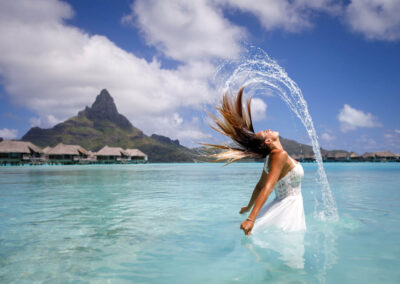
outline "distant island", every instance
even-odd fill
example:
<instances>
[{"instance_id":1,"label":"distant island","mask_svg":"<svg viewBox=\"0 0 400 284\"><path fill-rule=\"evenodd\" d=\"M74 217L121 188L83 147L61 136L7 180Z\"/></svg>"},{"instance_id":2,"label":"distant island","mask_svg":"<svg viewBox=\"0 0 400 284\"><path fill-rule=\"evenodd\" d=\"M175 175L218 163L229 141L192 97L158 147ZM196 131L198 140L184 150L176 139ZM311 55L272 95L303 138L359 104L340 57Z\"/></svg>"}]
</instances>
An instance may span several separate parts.
<instances>
[{"instance_id":1,"label":"distant island","mask_svg":"<svg viewBox=\"0 0 400 284\"><path fill-rule=\"evenodd\" d=\"M191 149L181 145L179 141L158 134L146 135L132 124L126 117L119 113L112 97L107 90L103 89L97 97L91 107L87 107L75 116L48 129L33 127L20 140L31 144L43 155L51 149L57 147L66 150L69 146L80 147L85 151L86 160L92 154L98 153L104 147L108 147L115 152L128 153L129 149L139 151L146 156L146 161L151 162L200 162L211 161L207 155L210 151L201 147ZM335 150L329 151L321 148L321 153L325 162L326 161L400 161L400 154L394 154L389 151L359 154L342 150ZM312 147L286 138L280 137L281 142L286 151L294 158L300 161L314 161L315 157ZM13 150L4 144L5 140L0 143L0 162L4 161L11 155L17 155L6 151ZM125 161L129 155L121 154Z\"/></svg>"}]
</instances>

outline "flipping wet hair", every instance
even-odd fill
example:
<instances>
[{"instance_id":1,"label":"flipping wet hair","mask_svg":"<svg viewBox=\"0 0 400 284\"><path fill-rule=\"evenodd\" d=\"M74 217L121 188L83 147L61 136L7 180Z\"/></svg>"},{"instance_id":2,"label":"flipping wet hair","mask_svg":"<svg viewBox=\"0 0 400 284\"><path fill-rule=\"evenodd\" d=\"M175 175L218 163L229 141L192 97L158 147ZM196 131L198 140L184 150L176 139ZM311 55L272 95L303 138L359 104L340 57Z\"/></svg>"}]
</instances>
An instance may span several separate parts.
<instances>
[{"instance_id":1,"label":"flipping wet hair","mask_svg":"<svg viewBox=\"0 0 400 284\"><path fill-rule=\"evenodd\" d=\"M246 102L246 106L245 108L242 102L244 87L242 87L238 92L236 96L230 95L227 91L223 95L221 106L216 106L216 110L220 114L220 118L209 113L208 114L217 125L211 127L218 132L232 139L234 145L203 144L211 149L224 150L216 154L210 155L215 158L215 162L221 161L225 161L229 164L243 158L264 158L270 153L270 149L264 144L264 139L257 137L254 131L251 114L251 96Z\"/></svg>"}]
</instances>

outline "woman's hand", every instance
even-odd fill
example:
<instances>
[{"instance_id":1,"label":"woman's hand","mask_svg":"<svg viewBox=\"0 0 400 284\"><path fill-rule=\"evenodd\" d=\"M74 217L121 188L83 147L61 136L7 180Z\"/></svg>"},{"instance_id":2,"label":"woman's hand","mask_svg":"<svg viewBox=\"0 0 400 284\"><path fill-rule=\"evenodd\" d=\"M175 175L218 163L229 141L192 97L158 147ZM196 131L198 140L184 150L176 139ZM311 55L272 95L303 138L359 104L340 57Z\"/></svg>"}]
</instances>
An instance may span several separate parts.
<instances>
[{"instance_id":1,"label":"woman's hand","mask_svg":"<svg viewBox=\"0 0 400 284\"><path fill-rule=\"evenodd\" d=\"M251 209L250 208L246 206L247 207L242 207L239 213L242 214L247 212Z\"/></svg>"},{"instance_id":2,"label":"woman's hand","mask_svg":"<svg viewBox=\"0 0 400 284\"><path fill-rule=\"evenodd\" d=\"M254 225L254 221L247 219L241 223L240 229L242 229L244 231L245 235L250 235L250 233Z\"/></svg>"}]
</instances>

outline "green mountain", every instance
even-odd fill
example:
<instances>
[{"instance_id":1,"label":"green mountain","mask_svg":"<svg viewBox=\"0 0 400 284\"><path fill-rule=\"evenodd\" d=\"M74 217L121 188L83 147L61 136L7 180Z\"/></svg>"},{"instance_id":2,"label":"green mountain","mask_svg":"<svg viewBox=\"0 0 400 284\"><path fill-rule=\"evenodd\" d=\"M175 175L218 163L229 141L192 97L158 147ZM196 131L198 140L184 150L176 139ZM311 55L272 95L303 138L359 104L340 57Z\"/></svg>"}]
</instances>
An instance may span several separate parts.
<instances>
[{"instance_id":1,"label":"green mountain","mask_svg":"<svg viewBox=\"0 0 400 284\"><path fill-rule=\"evenodd\" d=\"M148 136L144 134L141 130L133 126L127 118L119 113L113 99L107 90L103 89L91 107L87 107L78 113L78 115L56 125L52 128L48 129L42 129L38 127L31 128L22 138L22 140L31 142L42 147L50 146L52 147L61 142L67 144L78 144L91 151L97 151L106 145L110 146L128 148L136 148L147 154L150 162L194 162L209 161L212 159L201 154L209 154L214 152L203 147L192 149L180 145L179 140L172 140L167 137L155 134ZM291 155L296 155L313 156L313 151L310 145L301 144L293 140L280 137L281 142L285 150ZM330 151L320 149L323 155L329 152L347 152L342 150Z\"/></svg>"},{"instance_id":2,"label":"green mountain","mask_svg":"<svg viewBox=\"0 0 400 284\"><path fill-rule=\"evenodd\" d=\"M89 150L97 151L106 145L110 146L128 148L136 148L147 154L150 162L195 162L203 159L194 151L179 144L179 140L173 140L164 136L154 134L150 136L145 135L141 130L133 126L125 116L119 114L113 99L105 88L100 93L91 107L87 107L75 116L49 129L42 129L38 127L31 128L21 139L25 141L29 141L41 147L52 146L52 147L61 142L67 144L78 144Z\"/></svg>"}]
</instances>

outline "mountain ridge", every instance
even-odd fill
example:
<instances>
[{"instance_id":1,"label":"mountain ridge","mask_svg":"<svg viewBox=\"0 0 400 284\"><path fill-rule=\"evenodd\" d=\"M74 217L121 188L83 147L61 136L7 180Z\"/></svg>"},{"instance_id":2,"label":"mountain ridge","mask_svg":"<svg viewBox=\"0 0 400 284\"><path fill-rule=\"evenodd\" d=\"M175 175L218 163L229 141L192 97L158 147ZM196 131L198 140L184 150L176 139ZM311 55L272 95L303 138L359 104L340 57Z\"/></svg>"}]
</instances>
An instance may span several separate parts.
<instances>
[{"instance_id":1,"label":"mountain ridge","mask_svg":"<svg viewBox=\"0 0 400 284\"><path fill-rule=\"evenodd\" d=\"M136 148L147 154L149 158L149 162L194 162L200 160L201 156L194 151L187 148L181 145L178 140L172 140L165 136L154 134L150 136L145 135L141 130L132 125L126 117L119 113L113 99L107 90L103 89L97 97L91 107L86 107L75 116L48 129L44 129L37 127L33 127L20 139L24 141L29 141L41 147L50 146L54 146L61 142L68 144L78 144L89 150L97 151L105 145L117 147L130 148Z\"/></svg>"},{"instance_id":2,"label":"mountain ridge","mask_svg":"<svg viewBox=\"0 0 400 284\"><path fill-rule=\"evenodd\" d=\"M211 159L200 154L206 152L202 147L198 148L190 149L180 144L178 140L174 140L162 135L156 134L149 136L145 135L142 131L134 126L126 117L119 113L112 97L106 89L103 89L96 98L91 107L87 106L75 116L70 118L63 122L58 124L51 128L45 129L37 127L33 127L20 139L24 141L29 141L41 147L51 146L52 147L61 142L67 144L77 144L89 150L97 151L106 145L110 146L128 148L136 148L147 154L149 158L149 162L191 162L208 161ZM284 149L291 155L301 155L310 156L314 155L312 146L299 143L294 140L280 137ZM332 152L321 148L322 154ZM342 150L333 150L336 152L349 152Z\"/></svg>"}]
</instances>

